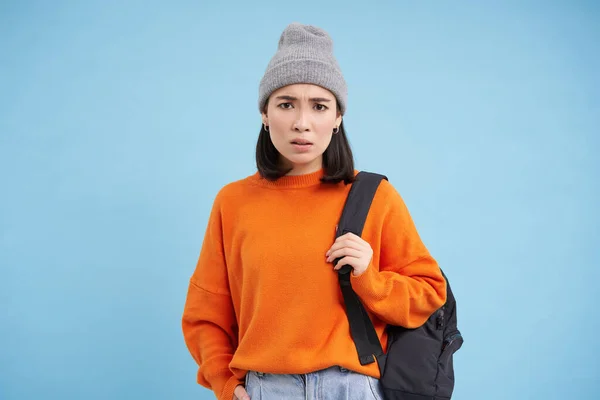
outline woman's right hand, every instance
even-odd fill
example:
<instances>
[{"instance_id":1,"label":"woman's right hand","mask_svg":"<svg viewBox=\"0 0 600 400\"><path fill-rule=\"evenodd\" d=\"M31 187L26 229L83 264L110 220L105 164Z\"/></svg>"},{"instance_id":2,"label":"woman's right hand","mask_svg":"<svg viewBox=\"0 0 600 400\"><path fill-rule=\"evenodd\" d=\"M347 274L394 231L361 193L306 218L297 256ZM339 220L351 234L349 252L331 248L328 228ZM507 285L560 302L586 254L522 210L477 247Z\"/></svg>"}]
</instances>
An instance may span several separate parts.
<instances>
[{"instance_id":1,"label":"woman's right hand","mask_svg":"<svg viewBox=\"0 0 600 400\"><path fill-rule=\"evenodd\" d=\"M233 400L250 400L250 398L244 387L245 386L239 385L234 389L234 396Z\"/></svg>"}]
</instances>

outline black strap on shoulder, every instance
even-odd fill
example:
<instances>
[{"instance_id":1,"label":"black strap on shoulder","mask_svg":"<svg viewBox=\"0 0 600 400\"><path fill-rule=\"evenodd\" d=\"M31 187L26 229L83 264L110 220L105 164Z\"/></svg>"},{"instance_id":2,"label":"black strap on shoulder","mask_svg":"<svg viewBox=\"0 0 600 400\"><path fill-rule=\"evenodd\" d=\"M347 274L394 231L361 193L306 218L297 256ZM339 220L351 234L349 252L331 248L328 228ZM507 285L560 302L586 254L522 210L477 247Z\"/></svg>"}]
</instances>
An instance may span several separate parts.
<instances>
[{"instance_id":1,"label":"black strap on shoulder","mask_svg":"<svg viewBox=\"0 0 600 400\"><path fill-rule=\"evenodd\" d=\"M367 312L351 285L351 277L352 267L346 265L338 270L338 277L346 308L351 334L353 338L361 365L366 365L377 361L382 374L385 363L385 355L379 339ZM388 178L378 174L367 172L359 172L350 190L337 227L336 238L350 232L361 236L368 213L374 197L381 181ZM335 260L336 265L341 258Z\"/></svg>"}]
</instances>

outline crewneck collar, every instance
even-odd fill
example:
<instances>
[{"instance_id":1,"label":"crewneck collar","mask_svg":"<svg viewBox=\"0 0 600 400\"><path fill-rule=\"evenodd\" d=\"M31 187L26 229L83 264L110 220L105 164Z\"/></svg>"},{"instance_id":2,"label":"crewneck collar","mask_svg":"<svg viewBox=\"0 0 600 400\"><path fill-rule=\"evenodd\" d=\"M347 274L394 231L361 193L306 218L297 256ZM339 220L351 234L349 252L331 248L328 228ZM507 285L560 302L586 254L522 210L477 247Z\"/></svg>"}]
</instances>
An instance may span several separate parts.
<instances>
[{"instance_id":1,"label":"crewneck collar","mask_svg":"<svg viewBox=\"0 0 600 400\"><path fill-rule=\"evenodd\" d=\"M320 179L324 176L324 169L320 169L312 173L297 175L286 175L274 181L267 180L266 178L261 177L260 173L258 172L251 176L251 181L256 184L264 187L288 189L316 186L322 183Z\"/></svg>"}]
</instances>

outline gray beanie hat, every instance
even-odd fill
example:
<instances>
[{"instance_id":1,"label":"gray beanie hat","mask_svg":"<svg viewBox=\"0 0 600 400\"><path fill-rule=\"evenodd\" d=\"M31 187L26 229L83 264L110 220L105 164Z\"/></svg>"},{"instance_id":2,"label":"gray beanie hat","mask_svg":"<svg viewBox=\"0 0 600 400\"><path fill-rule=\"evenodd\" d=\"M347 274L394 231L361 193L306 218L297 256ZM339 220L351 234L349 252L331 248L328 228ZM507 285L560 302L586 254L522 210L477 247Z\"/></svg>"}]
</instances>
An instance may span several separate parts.
<instances>
[{"instance_id":1,"label":"gray beanie hat","mask_svg":"<svg viewBox=\"0 0 600 400\"><path fill-rule=\"evenodd\" d=\"M265 103L273 91L285 86L298 83L308 83L317 85L329 90L335 95L342 114L345 113L347 97L347 87L339 66L333 54L333 43L331 37L322 29L314 26L297 23L292 23L285 28L280 38L277 51L267 66L265 74L261 80L259 88L259 111L263 111Z\"/></svg>"}]
</instances>

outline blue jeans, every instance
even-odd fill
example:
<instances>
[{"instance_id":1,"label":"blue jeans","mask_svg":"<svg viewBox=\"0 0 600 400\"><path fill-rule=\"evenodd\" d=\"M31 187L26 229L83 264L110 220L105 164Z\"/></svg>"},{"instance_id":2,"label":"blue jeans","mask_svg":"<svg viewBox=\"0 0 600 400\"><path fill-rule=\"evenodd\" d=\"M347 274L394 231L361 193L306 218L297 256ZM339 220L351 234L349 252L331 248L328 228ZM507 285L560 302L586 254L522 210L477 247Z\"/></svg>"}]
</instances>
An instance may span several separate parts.
<instances>
[{"instance_id":1,"label":"blue jeans","mask_svg":"<svg viewBox=\"0 0 600 400\"><path fill-rule=\"evenodd\" d=\"M378 400L384 400L381 385L378 379L335 366L322 370L306 374L272 374L250 371L246 374L245 388L252 400L367 400L371 399Z\"/></svg>"}]
</instances>

